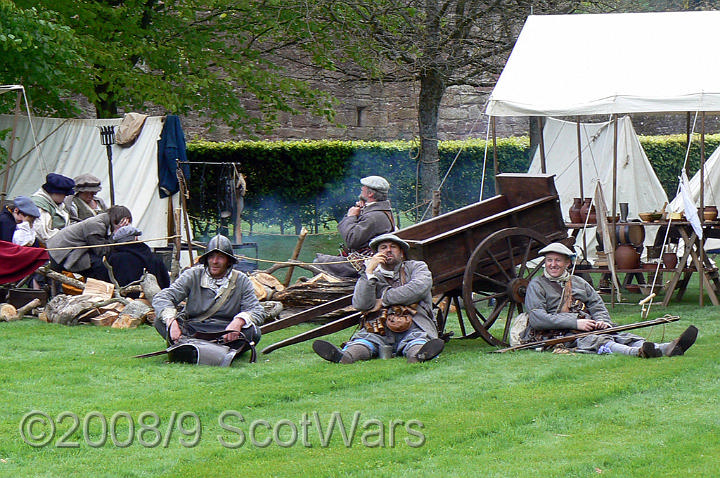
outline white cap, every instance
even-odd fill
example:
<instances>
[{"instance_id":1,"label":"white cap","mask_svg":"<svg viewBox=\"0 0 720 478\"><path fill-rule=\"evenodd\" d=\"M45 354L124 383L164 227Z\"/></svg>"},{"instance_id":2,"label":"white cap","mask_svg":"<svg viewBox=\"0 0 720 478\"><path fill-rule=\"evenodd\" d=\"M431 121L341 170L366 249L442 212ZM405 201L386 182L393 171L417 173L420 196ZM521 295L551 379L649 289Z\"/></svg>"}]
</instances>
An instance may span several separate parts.
<instances>
[{"instance_id":1,"label":"white cap","mask_svg":"<svg viewBox=\"0 0 720 478\"><path fill-rule=\"evenodd\" d=\"M551 252L556 253L567 256L571 259L575 258L575 253L565 245L559 242L554 242L545 247L539 251L539 254L544 255Z\"/></svg>"},{"instance_id":2,"label":"white cap","mask_svg":"<svg viewBox=\"0 0 720 478\"><path fill-rule=\"evenodd\" d=\"M368 176L360 180L361 184L369 188L385 193L389 192L390 186L388 181L384 178L380 176Z\"/></svg>"}]
</instances>

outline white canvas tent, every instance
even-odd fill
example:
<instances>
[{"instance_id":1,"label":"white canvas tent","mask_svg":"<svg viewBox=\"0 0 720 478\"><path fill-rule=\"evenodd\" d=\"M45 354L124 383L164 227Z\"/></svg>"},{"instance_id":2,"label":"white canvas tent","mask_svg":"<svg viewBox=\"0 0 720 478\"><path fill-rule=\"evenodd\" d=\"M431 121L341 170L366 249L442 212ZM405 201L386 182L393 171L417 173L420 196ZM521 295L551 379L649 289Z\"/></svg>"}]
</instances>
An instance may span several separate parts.
<instances>
[{"instance_id":1,"label":"white canvas tent","mask_svg":"<svg viewBox=\"0 0 720 478\"><path fill-rule=\"evenodd\" d=\"M101 179L103 190L98 194L109 205L109 180L106 147L100 143L99 126L119 125L122 119L68 119L19 116L16 125L16 141L14 145L9 177L8 199L12 200L17 195L32 195L45 181L46 173L53 172L74 178L83 173L91 173ZM168 198L160 199L158 192L157 143L163 128L164 117L148 117L138 138L130 147L112 146L115 199L116 204L127 206L133 214L133 224L143 231L142 239L162 238L167 236ZM14 115L0 115L0 130L13 128ZM156 241L148 243L151 247L167 245L167 241ZM2 145L8 150L9 135ZM177 208L177 194L173 198ZM40 148L35 148L36 141Z\"/></svg>"},{"instance_id":2,"label":"white canvas tent","mask_svg":"<svg viewBox=\"0 0 720 478\"><path fill-rule=\"evenodd\" d=\"M619 202L627 202L629 206L629 218L637 218L637 212L653 211L668 200L665 192L640 144L629 117L618 118L618 153L617 196ZM555 184L561 199L561 207L565 220L569 222L568 212L574 197L580 197L578 158L577 123L548 118L543 130L546 168L547 173L555 175ZM612 121L602 123L580 123L580 137L583 178L583 189L585 197L593 197L596 183L601 183L607 201L607 193L612 190L613 172L612 166L614 143L614 129ZM595 256L595 228L589 228L586 236L589 258ZM541 172L541 154L537 150L527 173L536 174ZM656 230L647 227L645 245L652 245ZM608 211L612 209L610 204L606 204Z\"/></svg>"},{"instance_id":3,"label":"white canvas tent","mask_svg":"<svg viewBox=\"0 0 720 478\"><path fill-rule=\"evenodd\" d=\"M696 12L632 13L625 14L529 16L506 65L491 95L486 111L489 116L554 116L649 112L720 111L720 62L713 61L720 38L720 11Z\"/></svg>"}]
</instances>

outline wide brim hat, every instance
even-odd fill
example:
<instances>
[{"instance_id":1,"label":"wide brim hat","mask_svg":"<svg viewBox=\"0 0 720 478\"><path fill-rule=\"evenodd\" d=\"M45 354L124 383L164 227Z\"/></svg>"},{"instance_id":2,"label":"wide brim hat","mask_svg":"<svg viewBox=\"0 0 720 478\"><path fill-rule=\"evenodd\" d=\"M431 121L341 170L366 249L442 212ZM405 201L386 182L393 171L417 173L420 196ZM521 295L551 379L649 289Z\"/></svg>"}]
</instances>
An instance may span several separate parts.
<instances>
[{"instance_id":1,"label":"wide brim hat","mask_svg":"<svg viewBox=\"0 0 720 478\"><path fill-rule=\"evenodd\" d=\"M545 247L539 251L539 255L540 254L544 256L548 253L555 253L559 254L564 255L571 259L574 259L576 255L573 251L563 244L558 242L554 242Z\"/></svg>"},{"instance_id":2,"label":"wide brim hat","mask_svg":"<svg viewBox=\"0 0 720 478\"><path fill-rule=\"evenodd\" d=\"M395 235L390 233L386 233L378 236L374 238L370 241L369 245L374 252L377 252L379 245L383 242L391 241L399 245L407 256L409 249L409 244Z\"/></svg>"},{"instance_id":3,"label":"wide brim hat","mask_svg":"<svg viewBox=\"0 0 720 478\"><path fill-rule=\"evenodd\" d=\"M33 217L38 218L41 214L40 210L30 198L23 196L18 196L13 200L14 207L18 209L24 215Z\"/></svg>"},{"instance_id":4,"label":"wide brim hat","mask_svg":"<svg viewBox=\"0 0 720 478\"><path fill-rule=\"evenodd\" d=\"M389 192L390 186L388 181L384 178L380 176L369 176L361 179L361 184L369 188L385 193Z\"/></svg>"},{"instance_id":5,"label":"wide brim hat","mask_svg":"<svg viewBox=\"0 0 720 478\"><path fill-rule=\"evenodd\" d=\"M75 183L73 179L56 173L49 173L46 177L46 182L42 187L48 194L57 194L70 195L74 194L74 189Z\"/></svg>"},{"instance_id":6,"label":"wide brim hat","mask_svg":"<svg viewBox=\"0 0 720 478\"><path fill-rule=\"evenodd\" d=\"M100 179L95 176L88 173L77 176L78 177L74 178L75 186L74 188L76 192L99 192L102 188Z\"/></svg>"}]
</instances>

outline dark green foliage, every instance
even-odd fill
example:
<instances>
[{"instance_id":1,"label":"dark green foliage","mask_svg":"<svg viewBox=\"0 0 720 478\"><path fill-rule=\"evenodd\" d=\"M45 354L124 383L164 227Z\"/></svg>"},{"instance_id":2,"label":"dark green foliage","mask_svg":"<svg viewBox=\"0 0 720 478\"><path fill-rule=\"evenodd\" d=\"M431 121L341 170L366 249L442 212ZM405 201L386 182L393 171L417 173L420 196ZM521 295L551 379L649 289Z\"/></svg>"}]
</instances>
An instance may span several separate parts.
<instances>
[{"instance_id":1,"label":"dark green foliage","mask_svg":"<svg viewBox=\"0 0 720 478\"><path fill-rule=\"evenodd\" d=\"M245 174L248 187L243 218L251 224L256 223L294 227L296 234L303 225L323 225L340 219L354 202L359 191L359 178L370 175L383 175L391 184L390 198L396 211L421 216L426 212L427 205L416 206L417 162L417 147L415 143L401 141L389 142L308 141L294 142L257 142L245 141L224 143L192 142L188 145L188 157L191 162L235 163L239 172ZM441 211L446 212L475 202L479 199L485 153L485 141L476 139L464 141L446 141L439 144L440 169L446 177L441 188ZM228 202L223 186L231 171L230 166L194 164L191 169L191 215L217 222L221 208ZM675 196L686 147L685 136L640 137L641 143L669 197ZM497 139L499 172L525 172L529 166L529 139L525 137ZM483 198L494 196L493 148L491 143L488 147ZM700 162L700 140L694 140L690 152L687 170L689 178L698 170ZM705 153L706 159L720 144L720 135L708 135L706 139ZM206 225L195 220L196 232L204 233Z\"/></svg>"}]
</instances>

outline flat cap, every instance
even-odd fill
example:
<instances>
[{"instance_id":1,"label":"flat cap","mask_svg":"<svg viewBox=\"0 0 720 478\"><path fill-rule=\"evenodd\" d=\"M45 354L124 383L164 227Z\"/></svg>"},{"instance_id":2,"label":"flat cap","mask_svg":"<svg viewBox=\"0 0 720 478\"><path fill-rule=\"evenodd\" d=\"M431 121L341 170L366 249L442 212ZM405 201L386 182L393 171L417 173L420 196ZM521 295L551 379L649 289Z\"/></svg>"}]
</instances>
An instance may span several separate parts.
<instances>
[{"instance_id":1,"label":"flat cap","mask_svg":"<svg viewBox=\"0 0 720 478\"><path fill-rule=\"evenodd\" d=\"M361 179L361 184L369 188L382 192L386 193L390 190L390 185L388 181L384 178L380 176L369 176Z\"/></svg>"},{"instance_id":2,"label":"flat cap","mask_svg":"<svg viewBox=\"0 0 720 478\"><path fill-rule=\"evenodd\" d=\"M112 237L115 242L126 242L134 240L138 236L142 235L142 231L139 230L133 226L129 225L121 227L114 233Z\"/></svg>"},{"instance_id":3,"label":"flat cap","mask_svg":"<svg viewBox=\"0 0 720 478\"><path fill-rule=\"evenodd\" d=\"M93 175L88 173L84 173L74 178L76 192L98 192L102 189L100 179Z\"/></svg>"},{"instance_id":4,"label":"flat cap","mask_svg":"<svg viewBox=\"0 0 720 478\"><path fill-rule=\"evenodd\" d=\"M58 193L56 194L71 195L75 193L73 189L75 184L73 179L56 173L49 173L46 177L46 183L42 187L47 193L51 194Z\"/></svg>"},{"instance_id":5,"label":"flat cap","mask_svg":"<svg viewBox=\"0 0 720 478\"><path fill-rule=\"evenodd\" d=\"M23 196L17 196L13 202L15 207L22 213L27 216L31 216L36 218L41 216L41 214L39 209L30 198Z\"/></svg>"},{"instance_id":6,"label":"flat cap","mask_svg":"<svg viewBox=\"0 0 720 478\"><path fill-rule=\"evenodd\" d=\"M370 241L369 245L374 252L376 252L380 244L388 241L393 242L399 245L407 256L409 249L409 244L395 235L390 233L386 233L381 235L377 236Z\"/></svg>"},{"instance_id":7,"label":"flat cap","mask_svg":"<svg viewBox=\"0 0 720 478\"><path fill-rule=\"evenodd\" d=\"M554 242L545 247L538 252L542 255L546 255L548 253L556 253L567 256L571 259L575 257L575 253L565 245L559 242Z\"/></svg>"}]
</instances>

